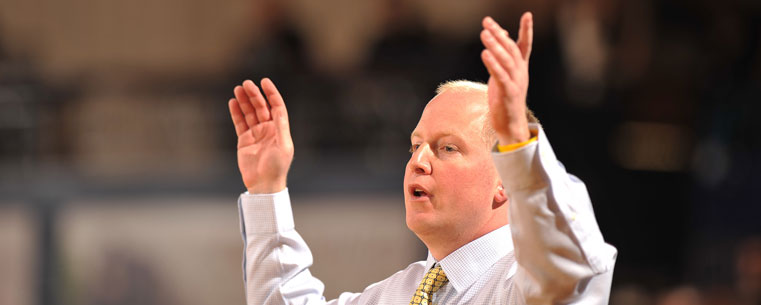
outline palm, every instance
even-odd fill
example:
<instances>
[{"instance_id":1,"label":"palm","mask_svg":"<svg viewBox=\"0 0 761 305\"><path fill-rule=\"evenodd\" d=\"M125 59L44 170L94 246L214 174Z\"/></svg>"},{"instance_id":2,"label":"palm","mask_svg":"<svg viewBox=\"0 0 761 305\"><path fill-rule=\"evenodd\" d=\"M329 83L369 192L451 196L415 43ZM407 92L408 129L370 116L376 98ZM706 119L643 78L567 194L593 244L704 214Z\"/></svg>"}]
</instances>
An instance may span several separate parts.
<instances>
[{"instance_id":1,"label":"palm","mask_svg":"<svg viewBox=\"0 0 761 305\"><path fill-rule=\"evenodd\" d=\"M287 173L292 161L294 149L290 134L287 113L282 98L270 80L266 79L262 81L262 87L267 97L267 101L256 86L249 80L234 89L236 98L230 100L229 104L232 117L238 137L238 165L244 183L251 193L272 193L277 192L285 188Z\"/></svg>"},{"instance_id":2,"label":"palm","mask_svg":"<svg viewBox=\"0 0 761 305\"><path fill-rule=\"evenodd\" d=\"M509 94L502 84L493 77L489 77L487 93L492 123L498 132L501 126L508 126L511 108L507 106L511 104L511 100L518 100L517 96L514 94Z\"/></svg>"},{"instance_id":3,"label":"palm","mask_svg":"<svg viewBox=\"0 0 761 305\"><path fill-rule=\"evenodd\" d=\"M266 121L258 124L241 134L238 138L238 162L242 177L245 185L254 185L259 180L276 180L281 173L288 170L292 159L293 151L293 144L290 137L284 138L278 135L276 123L272 121Z\"/></svg>"}]
</instances>

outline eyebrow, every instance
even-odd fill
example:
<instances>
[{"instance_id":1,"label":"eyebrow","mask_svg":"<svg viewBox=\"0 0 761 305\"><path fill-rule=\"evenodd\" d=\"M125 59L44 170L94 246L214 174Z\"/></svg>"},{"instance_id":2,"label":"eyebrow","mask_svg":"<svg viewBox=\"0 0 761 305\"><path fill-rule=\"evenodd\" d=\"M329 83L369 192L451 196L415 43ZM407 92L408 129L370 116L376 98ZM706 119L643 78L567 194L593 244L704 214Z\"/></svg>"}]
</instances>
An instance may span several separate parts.
<instances>
[{"instance_id":1,"label":"eyebrow","mask_svg":"<svg viewBox=\"0 0 761 305\"><path fill-rule=\"evenodd\" d=\"M464 138L460 136L453 132L452 132L445 131L441 132L434 134L434 138L440 138L450 136L454 137L462 140ZM413 131L410 137L410 140L416 136L420 136L419 132L415 131Z\"/></svg>"},{"instance_id":2,"label":"eyebrow","mask_svg":"<svg viewBox=\"0 0 761 305\"><path fill-rule=\"evenodd\" d=\"M415 130L411 133L410 140L412 140L417 134L419 137L419 133Z\"/></svg>"}]
</instances>

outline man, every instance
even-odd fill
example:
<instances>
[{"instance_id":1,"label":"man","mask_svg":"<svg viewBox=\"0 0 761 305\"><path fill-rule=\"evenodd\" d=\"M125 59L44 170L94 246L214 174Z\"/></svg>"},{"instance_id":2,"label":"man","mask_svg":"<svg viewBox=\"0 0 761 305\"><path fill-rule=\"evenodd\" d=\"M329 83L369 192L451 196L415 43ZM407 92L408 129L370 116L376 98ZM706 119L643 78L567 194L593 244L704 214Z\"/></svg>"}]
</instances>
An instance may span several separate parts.
<instances>
[{"instance_id":1,"label":"man","mask_svg":"<svg viewBox=\"0 0 761 305\"><path fill-rule=\"evenodd\" d=\"M313 259L307 246L295 230L286 184L286 177L294 152L286 109L282 98L269 78L261 81L265 98L253 82L247 81L234 89L235 97L228 102L238 138L238 163L247 192L240 196L241 230L246 247L244 274L248 304L563 304L567 303L607 304L617 250L604 242L596 222L585 186L559 164L541 128L527 109L528 66L533 34L531 13L522 16L517 43L491 17L484 18L481 39L486 48L481 57L490 75L488 85L462 81L443 84L426 107L411 137L411 157L405 169L404 190L407 226L429 247L428 261L416 262L386 279L371 285L361 293L342 293L338 299L327 302L322 295L324 285L308 271ZM496 142L498 152L491 152Z\"/></svg>"}]
</instances>

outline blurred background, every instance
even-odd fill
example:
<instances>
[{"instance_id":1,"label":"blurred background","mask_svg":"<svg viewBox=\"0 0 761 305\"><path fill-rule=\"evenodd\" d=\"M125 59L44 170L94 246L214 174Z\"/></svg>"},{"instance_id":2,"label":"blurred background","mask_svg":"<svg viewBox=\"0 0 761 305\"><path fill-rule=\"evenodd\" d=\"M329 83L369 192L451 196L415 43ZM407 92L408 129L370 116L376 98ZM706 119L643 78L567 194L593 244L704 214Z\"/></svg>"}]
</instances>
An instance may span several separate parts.
<instances>
[{"instance_id":1,"label":"blurred background","mask_svg":"<svg viewBox=\"0 0 761 305\"><path fill-rule=\"evenodd\" d=\"M316 263L312 271L327 284L326 296L332 298L342 291L357 291L426 256L426 249L404 225L402 180L409 138L423 108L440 82L455 79L488 80L479 56L482 47L478 39L481 17L491 15L515 34L521 12L531 10L535 17L535 39L530 69L529 106L536 112L564 166L586 182L604 237L619 250L610 304L761 304L761 38L761 2L754 0L697 1L549 0L409 0L286 0L157 0L109 1L87 0L1 0L0 5L0 305L97 304L245 304L241 268L242 246L235 198L244 190L235 161L235 136L226 105L234 86L245 79L272 78L283 94L290 114L296 153L289 181L297 226L313 250Z\"/></svg>"}]
</instances>

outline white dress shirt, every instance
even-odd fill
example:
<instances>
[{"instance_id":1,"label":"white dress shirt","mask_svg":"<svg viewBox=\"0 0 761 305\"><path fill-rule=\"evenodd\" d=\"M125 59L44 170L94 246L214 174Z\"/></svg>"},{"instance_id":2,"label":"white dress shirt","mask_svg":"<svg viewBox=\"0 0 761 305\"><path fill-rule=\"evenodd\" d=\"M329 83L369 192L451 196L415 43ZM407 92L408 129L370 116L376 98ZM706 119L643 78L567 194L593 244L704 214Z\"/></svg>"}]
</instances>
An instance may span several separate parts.
<instances>
[{"instance_id":1,"label":"white dress shirt","mask_svg":"<svg viewBox=\"0 0 761 305\"><path fill-rule=\"evenodd\" d=\"M433 304L607 304L617 250L604 241L596 221L589 197L583 182L566 172L555 156L545 134L537 124L530 124L531 129L538 133L538 140L512 152L494 154L494 161L509 197L509 225L497 229L461 247L439 261L449 280L433 297ZM413 263L386 279L368 286L362 293L343 293L335 300L326 301L323 295L324 284L310 274L309 268L313 261L311 253L305 242L295 230L288 189L275 194L253 195L243 193L238 200L245 254L243 265L247 304L408 304L424 275L436 262L429 252L428 260Z\"/></svg>"}]
</instances>

